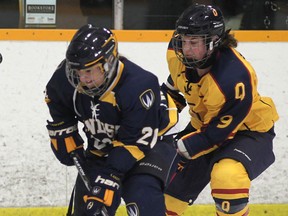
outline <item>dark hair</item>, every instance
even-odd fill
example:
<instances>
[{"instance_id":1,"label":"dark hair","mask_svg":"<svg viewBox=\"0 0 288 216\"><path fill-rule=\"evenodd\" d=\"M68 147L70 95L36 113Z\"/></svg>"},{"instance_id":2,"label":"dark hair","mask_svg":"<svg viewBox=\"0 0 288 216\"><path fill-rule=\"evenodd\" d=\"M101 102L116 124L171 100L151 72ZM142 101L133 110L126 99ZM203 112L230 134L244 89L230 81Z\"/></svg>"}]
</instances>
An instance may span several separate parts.
<instances>
[{"instance_id":1,"label":"dark hair","mask_svg":"<svg viewBox=\"0 0 288 216\"><path fill-rule=\"evenodd\" d=\"M230 33L231 29L227 29L229 30L226 30L224 34L222 39L222 43L220 44L219 49L230 48L228 47L236 48L238 44L238 42L234 35L235 34Z\"/></svg>"}]
</instances>

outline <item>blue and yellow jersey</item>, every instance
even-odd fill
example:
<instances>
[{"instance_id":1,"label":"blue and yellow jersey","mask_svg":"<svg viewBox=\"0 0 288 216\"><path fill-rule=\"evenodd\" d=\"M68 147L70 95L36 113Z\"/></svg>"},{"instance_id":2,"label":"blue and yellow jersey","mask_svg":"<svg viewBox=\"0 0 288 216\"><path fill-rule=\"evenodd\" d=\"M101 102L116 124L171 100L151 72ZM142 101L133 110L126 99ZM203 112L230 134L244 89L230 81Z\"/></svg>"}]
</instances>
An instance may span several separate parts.
<instances>
[{"instance_id":1,"label":"blue and yellow jersey","mask_svg":"<svg viewBox=\"0 0 288 216\"><path fill-rule=\"evenodd\" d=\"M232 139L237 131L248 130L262 132L266 132L273 127L274 122L278 120L278 115L274 104L271 98L267 97L262 97L257 90L257 77L255 71L248 61L238 52L232 48L228 48L217 52L217 58L210 71L201 77L198 76L197 72L186 68L177 58L170 43L167 53L167 58L170 74L167 82L183 94L189 106L189 112L191 116L191 124L197 131L186 134L181 138L183 142L189 143L194 152L191 158L196 158L214 150L223 144L227 140Z\"/></svg>"},{"instance_id":2,"label":"blue and yellow jersey","mask_svg":"<svg viewBox=\"0 0 288 216\"><path fill-rule=\"evenodd\" d=\"M141 160L153 147L156 143L159 136L162 135L172 127L178 120L177 112L175 104L171 103L171 99L160 93L160 89L158 79L155 75L147 71L128 60L123 58L118 65L117 73L115 78L106 91L101 97L91 97L80 93L71 86L66 77L65 72L65 61L62 62L46 86L46 100L49 110L54 122L70 122L76 119L84 124L84 131L87 137L87 151L99 157L105 156L112 167L123 172L128 171L133 165L137 161ZM174 106L174 108L169 109L169 106Z\"/></svg>"}]
</instances>

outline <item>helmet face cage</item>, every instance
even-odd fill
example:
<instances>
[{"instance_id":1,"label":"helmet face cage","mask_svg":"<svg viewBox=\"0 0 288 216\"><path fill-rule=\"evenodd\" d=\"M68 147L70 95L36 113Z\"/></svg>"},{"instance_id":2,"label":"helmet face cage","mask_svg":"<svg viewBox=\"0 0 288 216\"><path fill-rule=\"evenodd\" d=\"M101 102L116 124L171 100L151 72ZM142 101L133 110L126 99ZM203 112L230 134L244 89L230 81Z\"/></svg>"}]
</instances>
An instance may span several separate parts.
<instances>
[{"instance_id":1,"label":"helmet face cage","mask_svg":"<svg viewBox=\"0 0 288 216\"><path fill-rule=\"evenodd\" d=\"M66 75L71 85L75 88L81 93L85 94L89 96L101 96L107 89L115 77L117 64L119 59L117 47L117 42L115 37L113 33L108 30L103 28L99 28L89 25L91 28L85 29L82 33L79 29L78 38L76 33L69 46L67 50L66 57ZM79 70L89 68L96 65L100 68L104 75L103 83L99 86L95 83L93 87L88 88L85 84L81 82L79 74ZM91 40L88 40L90 36Z\"/></svg>"},{"instance_id":2,"label":"helmet face cage","mask_svg":"<svg viewBox=\"0 0 288 216\"><path fill-rule=\"evenodd\" d=\"M199 37L203 39L203 44L204 42L207 51L205 56L202 58L201 59L191 58L186 57L184 53L183 54L182 39L184 35L178 34L175 32L172 39L172 45L176 55L179 60L188 68L205 68L206 64L210 57L216 44L218 43L219 39L215 42L214 40L213 42L213 36L205 35L193 35L193 37Z\"/></svg>"},{"instance_id":3,"label":"helmet face cage","mask_svg":"<svg viewBox=\"0 0 288 216\"><path fill-rule=\"evenodd\" d=\"M102 84L98 86L96 83L95 83L93 88L88 88L85 84L80 81L79 70L74 68L74 69L70 67L70 64L66 64L66 75L68 79L72 86L78 90L78 92L85 94L89 96L99 96L99 97L106 91L114 76L113 76L116 72L117 58L116 58L112 55L107 59L106 63L104 60L99 62L92 66L98 66L101 70L104 75L104 78ZM91 76L93 76L93 72L91 72Z\"/></svg>"},{"instance_id":4,"label":"helmet face cage","mask_svg":"<svg viewBox=\"0 0 288 216\"><path fill-rule=\"evenodd\" d=\"M224 35L225 29L224 19L221 11L217 7L211 6L194 4L188 8L183 12L179 18L176 23L176 29L173 35L172 40L172 45L177 57L186 67L191 68L191 67L202 68L209 66L210 62L210 58L215 48L221 45L222 39ZM202 37L206 46L207 52L205 56L201 59L186 58L183 53L182 46L182 40L183 36Z\"/></svg>"}]
</instances>

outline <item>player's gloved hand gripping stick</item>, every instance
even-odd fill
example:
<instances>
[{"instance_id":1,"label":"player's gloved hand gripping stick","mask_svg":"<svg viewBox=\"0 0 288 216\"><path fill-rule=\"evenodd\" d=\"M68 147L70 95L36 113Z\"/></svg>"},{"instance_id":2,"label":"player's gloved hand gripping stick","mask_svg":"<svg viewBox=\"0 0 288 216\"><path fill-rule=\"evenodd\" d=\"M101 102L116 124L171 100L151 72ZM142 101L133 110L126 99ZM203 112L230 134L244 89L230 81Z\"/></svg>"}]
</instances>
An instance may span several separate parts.
<instances>
[{"instance_id":1,"label":"player's gloved hand gripping stick","mask_svg":"<svg viewBox=\"0 0 288 216\"><path fill-rule=\"evenodd\" d=\"M83 181L87 189L87 190L91 192L93 188L92 187L90 181L85 172L81 164L81 160L77 153L73 151L73 152L70 153L71 158L72 158L75 165L81 178ZM95 216L99 215L104 216L109 216L108 212L104 204L101 209L101 210L95 213Z\"/></svg>"}]
</instances>

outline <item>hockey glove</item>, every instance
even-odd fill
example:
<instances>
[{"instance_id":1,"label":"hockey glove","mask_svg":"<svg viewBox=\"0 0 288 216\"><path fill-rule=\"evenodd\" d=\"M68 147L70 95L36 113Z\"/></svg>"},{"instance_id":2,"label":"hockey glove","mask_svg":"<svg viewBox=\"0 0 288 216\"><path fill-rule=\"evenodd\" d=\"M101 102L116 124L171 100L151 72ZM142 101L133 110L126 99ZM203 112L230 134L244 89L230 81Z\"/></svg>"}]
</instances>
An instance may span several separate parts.
<instances>
[{"instance_id":1,"label":"hockey glove","mask_svg":"<svg viewBox=\"0 0 288 216\"><path fill-rule=\"evenodd\" d=\"M87 196L84 196L84 200L86 204L86 212L87 216L101 215L101 209L102 211L104 205L108 207L113 206L113 208L116 212L117 207L120 205L121 201L121 183L120 179L117 175L113 173L107 174L103 172L101 172L95 177L93 177L91 182L92 186L91 190ZM115 214L114 212L113 215Z\"/></svg>"},{"instance_id":2,"label":"hockey glove","mask_svg":"<svg viewBox=\"0 0 288 216\"><path fill-rule=\"evenodd\" d=\"M84 158L84 151L83 144L84 142L78 132L77 121L75 120L76 121L68 122L61 122L57 123L48 121L48 125L46 126L51 140L51 147L55 155L60 162L65 165L70 166L74 165L72 158L71 158L69 153L73 151L75 151L83 160Z\"/></svg>"},{"instance_id":3,"label":"hockey glove","mask_svg":"<svg viewBox=\"0 0 288 216\"><path fill-rule=\"evenodd\" d=\"M186 105L186 101L183 95L180 94L179 91L170 89L164 82L161 86L161 90L164 92L165 92L170 95L174 102L177 108L179 113L184 109Z\"/></svg>"},{"instance_id":4,"label":"hockey glove","mask_svg":"<svg viewBox=\"0 0 288 216\"><path fill-rule=\"evenodd\" d=\"M176 148L178 154L177 155L175 159L175 160L177 163L177 168L176 173L181 172L182 172L184 168L187 164L187 163L189 160L181 155L180 153L179 155L179 150L177 144L178 141L177 136L173 143L175 148Z\"/></svg>"}]
</instances>

